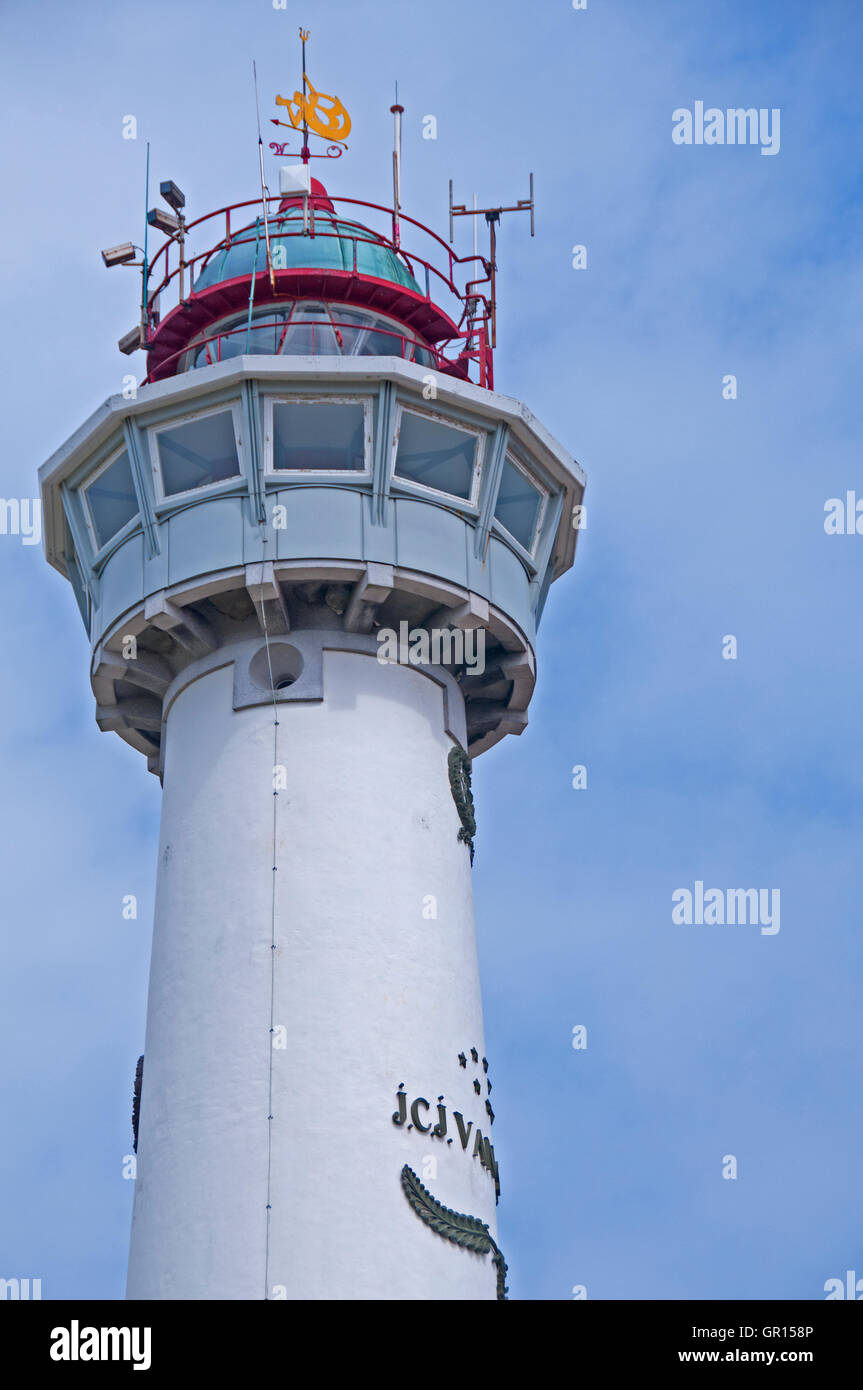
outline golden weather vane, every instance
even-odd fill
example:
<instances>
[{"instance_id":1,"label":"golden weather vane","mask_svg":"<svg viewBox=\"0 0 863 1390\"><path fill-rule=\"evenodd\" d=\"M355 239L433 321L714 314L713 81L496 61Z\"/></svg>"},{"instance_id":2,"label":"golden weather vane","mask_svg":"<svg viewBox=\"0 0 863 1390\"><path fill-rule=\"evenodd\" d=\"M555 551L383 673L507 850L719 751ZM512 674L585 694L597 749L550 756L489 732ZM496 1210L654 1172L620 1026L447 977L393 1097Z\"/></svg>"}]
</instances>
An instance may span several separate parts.
<instances>
[{"instance_id":1,"label":"golden weather vane","mask_svg":"<svg viewBox=\"0 0 863 1390\"><path fill-rule=\"evenodd\" d=\"M300 28L299 33L302 44L302 90L296 90L291 98L276 95L276 104L287 108L291 127L298 130L302 129L307 142L308 133L311 132L329 141L344 142L351 131L351 119L340 98L316 90L307 74L305 47L310 31ZM279 125L288 125L284 122L273 121Z\"/></svg>"}]
</instances>

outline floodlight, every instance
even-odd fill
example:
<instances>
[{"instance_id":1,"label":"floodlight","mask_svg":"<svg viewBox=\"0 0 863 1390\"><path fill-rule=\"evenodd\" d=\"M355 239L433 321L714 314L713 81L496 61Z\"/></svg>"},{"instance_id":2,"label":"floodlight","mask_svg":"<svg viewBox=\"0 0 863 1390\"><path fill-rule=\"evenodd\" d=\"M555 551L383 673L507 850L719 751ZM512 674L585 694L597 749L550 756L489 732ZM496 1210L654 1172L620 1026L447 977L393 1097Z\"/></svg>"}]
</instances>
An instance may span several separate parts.
<instances>
[{"instance_id":1,"label":"floodlight","mask_svg":"<svg viewBox=\"0 0 863 1390\"><path fill-rule=\"evenodd\" d=\"M140 348L144 346L142 331L139 323L133 330L131 330L119 340L118 345L119 350L125 355L129 355Z\"/></svg>"},{"instance_id":2,"label":"floodlight","mask_svg":"<svg viewBox=\"0 0 863 1390\"><path fill-rule=\"evenodd\" d=\"M171 180L160 182L160 194L167 203L178 213L185 205L185 196L176 184Z\"/></svg>"},{"instance_id":3,"label":"floodlight","mask_svg":"<svg viewBox=\"0 0 863 1390\"><path fill-rule=\"evenodd\" d=\"M101 251L104 265L109 268L116 265L125 264L135 259L136 249L132 243L124 243Z\"/></svg>"},{"instance_id":4,"label":"floodlight","mask_svg":"<svg viewBox=\"0 0 863 1390\"><path fill-rule=\"evenodd\" d=\"M148 225L153 226L171 236L178 231L181 225L178 217L160 208L153 208L147 214Z\"/></svg>"}]
</instances>

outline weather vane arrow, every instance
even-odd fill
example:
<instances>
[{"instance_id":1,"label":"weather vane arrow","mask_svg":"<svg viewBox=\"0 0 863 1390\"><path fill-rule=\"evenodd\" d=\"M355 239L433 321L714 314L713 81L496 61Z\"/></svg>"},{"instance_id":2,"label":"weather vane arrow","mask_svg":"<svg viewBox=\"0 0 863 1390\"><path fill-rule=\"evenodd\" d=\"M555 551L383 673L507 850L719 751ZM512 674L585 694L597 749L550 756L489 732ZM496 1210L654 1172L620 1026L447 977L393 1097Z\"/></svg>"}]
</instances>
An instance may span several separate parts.
<instances>
[{"instance_id":1,"label":"weather vane arrow","mask_svg":"<svg viewBox=\"0 0 863 1390\"><path fill-rule=\"evenodd\" d=\"M304 140L302 154L303 162L307 162L311 155L307 145L310 132L329 142L345 142L351 130L351 118L340 99L316 89L307 74L305 46L311 32L300 28L299 33L302 44L302 89L295 91L292 97L275 96L276 105L286 107L290 120L286 122L271 118L273 124L303 131Z\"/></svg>"}]
</instances>

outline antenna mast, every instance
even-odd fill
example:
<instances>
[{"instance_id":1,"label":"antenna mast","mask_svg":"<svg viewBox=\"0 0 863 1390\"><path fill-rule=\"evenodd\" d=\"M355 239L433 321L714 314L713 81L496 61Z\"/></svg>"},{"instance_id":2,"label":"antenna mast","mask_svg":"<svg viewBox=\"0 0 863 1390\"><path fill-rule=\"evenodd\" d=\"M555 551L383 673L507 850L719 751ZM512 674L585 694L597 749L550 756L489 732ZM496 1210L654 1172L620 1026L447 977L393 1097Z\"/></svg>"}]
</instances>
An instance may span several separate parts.
<instances>
[{"instance_id":1,"label":"antenna mast","mask_svg":"<svg viewBox=\"0 0 863 1390\"><path fill-rule=\"evenodd\" d=\"M395 87L395 103L390 109L394 116L393 182L394 188L393 241L396 248L400 246L401 169L402 143L402 134L401 119L404 109L398 102L398 84L396 80Z\"/></svg>"},{"instance_id":2,"label":"antenna mast","mask_svg":"<svg viewBox=\"0 0 863 1390\"><path fill-rule=\"evenodd\" d=\"M311 32L300 27L299 34L301 39L302 63L303 125L303 147L301 153L303 163L308 164L310 159L308 113L307 103L305 99L308 89L308 81L306 69L306 44Z\"/></svg>"},{"instance_id":3,"label":"antenna mast","mask_svg":"<svg viewBox=\"0 0 863 1390\"><path fill-rule=\"evenodd\" d=\"M144 243L142 255L142 289L140 335L140 347L146 347L148 337L149 317L147 301L148 271L149 180L150 142L148 141L146 147L145 196L145 212Z\"/></svg>"},{"instance_id":4,"label":"antenna mast","mask_svg":"<svg viewBox=\"0 0 863 1390\"><path fill-rule=\"evenodd\" d=\"M275 280L271 257L270 240L267 203L269 194L265 178L263 145L261 132L256 64L253 60L253 69L257 124L263 218L265 234L267 266L272 291L275 295ZM258 267L254 266L252 279L254 285L254 276Z\"/></svg>"},{"instance_id":5,"label":"antenna mast","mask_svg":"<svg viewBox=\"0 0 863 1390\"><path fill-rule=\"evenodd\" d=\"M455 216L469 216L474 218L484 216L489 227L490 247L489 255L486 265L491 283L490 289L491 325L492 334L491 347L496 348L496 320L497 312L496 289L496 227L503 213L519 211L530 211L531 237L535 235L534 175L530 172L529 179L530 195L528 199L520 199L517 204L506 207L477 208L475 197L473 208L453 204L453 180L449 181L449 193L450 243L454 241L453 220Z\"/></svg>"}]
</instances>

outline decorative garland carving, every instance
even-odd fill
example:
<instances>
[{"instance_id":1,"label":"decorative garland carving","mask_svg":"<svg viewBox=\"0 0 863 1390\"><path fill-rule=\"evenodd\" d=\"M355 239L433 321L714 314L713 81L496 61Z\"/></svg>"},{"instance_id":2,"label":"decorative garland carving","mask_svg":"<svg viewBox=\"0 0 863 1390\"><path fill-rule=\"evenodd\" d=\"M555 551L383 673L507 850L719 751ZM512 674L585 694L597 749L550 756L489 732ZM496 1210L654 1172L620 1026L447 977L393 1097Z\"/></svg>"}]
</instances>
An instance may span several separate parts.
<instances>
[{"instance_id":1,"label":"decorative garland carving","mask_svg":"<svg viewBox=\"0 0 863 1390\"><path fill-rule=\"evenodd\" d=\"M492 1252L492 1260L497 1272L497 1301L507 1300L508 1289L506 1283L507 1266L501 1251L490 1235L487 1224L472 1216L458 1213L444 1206L434 1198L409 1166L405 1165L401 1171L401 1184L408 1202L419 1218L440 1236L459 1246L484 1255Z\"/></svg>"},{"instance_id":2,"label":"decorative garland carving","mask_svg":"<svg viewBox=\"0 0 863 1390\"><path fill-rule=\"evenodd\" d=\"M448 754L448 769L451 792L461 821L461 828L457 838L469 846L471 865L474 859L474 837L476 833L476 824L471 786L471 763L467 752L456 742Z\"/></svg>"}]
</instances>

